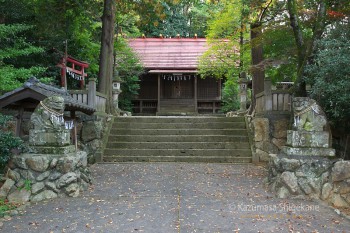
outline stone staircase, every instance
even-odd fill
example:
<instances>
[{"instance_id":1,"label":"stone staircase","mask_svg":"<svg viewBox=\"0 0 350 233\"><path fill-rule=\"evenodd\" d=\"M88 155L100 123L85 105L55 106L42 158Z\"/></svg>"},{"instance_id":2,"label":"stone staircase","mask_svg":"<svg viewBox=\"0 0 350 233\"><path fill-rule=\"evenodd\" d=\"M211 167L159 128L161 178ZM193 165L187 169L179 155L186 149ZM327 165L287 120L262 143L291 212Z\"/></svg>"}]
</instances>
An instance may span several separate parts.
<instances>
[{"instance_id":1,"label":"stone staircase","mask_svg":"<svg viewBox=\"0 0 350 233\"><path fill-rule=\"evenodd\" d=\"M231 118L206 116L188 117L181 117L177 116L167 117L126 117L116 118L109 135L107 144L103 154L103 162L217 162L240 163L248 163L252 162L252 156L245 121L243 117Z\"/></svg>"}]
</instances>

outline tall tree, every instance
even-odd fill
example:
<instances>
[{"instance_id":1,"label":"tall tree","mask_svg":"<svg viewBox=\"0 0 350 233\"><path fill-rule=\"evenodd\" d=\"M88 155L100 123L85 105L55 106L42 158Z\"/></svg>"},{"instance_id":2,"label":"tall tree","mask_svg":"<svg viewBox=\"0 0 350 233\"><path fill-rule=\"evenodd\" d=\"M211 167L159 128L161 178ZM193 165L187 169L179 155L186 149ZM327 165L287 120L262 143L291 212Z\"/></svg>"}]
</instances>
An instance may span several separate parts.
<instances>
[{"instance_id":1,"label":"tall tree","mask_svg":"<svg viewBox=\"0 0 350 233\"><path fill-rule=\"evenodd\" d=\"M265 69L257 66L262 62L264 58L263 51L263 46L260 39L262 32L262 28L263 20L269 6L272 1L271 0L265 5L267 6L263 6L260 2L256 4L254 1L251 1L251 8L254 9L251 14L250 33L251 48L252 68L252 97L251 106L252 104L251 113L255 105L255 95L263 91L264 89Z\"/></svg>"},{"instance_id":2,"label":"tall tree","mask_svg":"<svg viewBox=\"0 0 350 233\"><path fill-rule=\"evenodd\" d=\"M102 19L102 25L101 46L100 55L98 83L98 91L103 93L107 95L107 112L111 113L113 112L112 93L112 82L114 71L114 51L115 17L115 10L116 12L115 3L113 0L104 0L104 7Z\"/></svg>"},{"instance_id":3,"label":"tall tree","mask_svg":"<svg viewBox=\"0 0 350 233\"><path fill-rule=\"evenodd\" d=\"M313 9L314 13L311 17L315 19L313 23L311 31L312 35L308 42L303 32L305 29L300 21L301 17L299 13L300 5L299 7L296 0L287 0L287 7L289 14L290 20L290 24L293 30L296 45L297 49L297 75L295 83L295 92L296 96L306 96L306 86L304 78L303 80L304 75L305 67L312 52L314 48L315 41L320 39L325 27L326 13L327 7L326 0L320 0L313 4Z\"/></svg>"}]
</instances>

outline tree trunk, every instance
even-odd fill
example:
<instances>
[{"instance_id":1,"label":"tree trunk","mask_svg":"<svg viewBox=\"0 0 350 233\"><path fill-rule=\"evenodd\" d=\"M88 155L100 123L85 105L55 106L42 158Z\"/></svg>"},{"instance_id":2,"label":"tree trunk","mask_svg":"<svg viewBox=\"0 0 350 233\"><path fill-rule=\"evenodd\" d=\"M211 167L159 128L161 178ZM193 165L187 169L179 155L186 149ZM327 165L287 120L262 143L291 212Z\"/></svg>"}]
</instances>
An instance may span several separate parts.
<instances>
[{"instance_id":1,"label":"tree trunk","mask_svg":"<svg viewBox=\"0 0 350 233\"><path fill-rule=\"evenodd\" d=\"M112 92L113 66L114 60L113 56L114 44L114 34L115 12L115 2L112 0L104 0L104 9L102 19L102 25L101 46L100 55L98 83L98 91L102 93L107 95L107 101L106 112L111 114L113 107L113 103L111 106L112 100Z\"/></svg>"},{"instance_id":2,"label":"tree trunk","mask_svg":"<svg viewBox=\"0 0 350 233\"><path fill-rule=\"evenodd\" d=\"M257 66L259 63L263 61L263 48L262 43L258 41L260 39L258 39L262 32L261 31L261 24L259 23L252 23L251 26L250 36L251 38L251 46L252 68L253 66L252 73L252 99L250 111L252 111L255 107L256 100L255 95L263 91L264 91L264 82L265 74L264 69L263 67L259 68Z\"/></svg>"},{"instance_id":3,"label":"tree trunk","mask_svg":"<svg viewBox=\"0 0 350 233\"><path fill-rule=\"evenodd\" d=\"M297 10L298 9L297 5L296 0L288 0L287 4L287 8L289 13L290 19L290 24L292 28L297 48L298 53L297 54L298 67L297 68L297 77L295 81L295 85L294 92L295 96L303 97L307 95L306 88L306 84L304 79L305 71L305 65L307 64L308 60L311 55L313 51L314 45L317 39L321 37L325 27L326 5L325 0L321 0L318 5L316 21L313 28L313 38L309 41L307 46L303 36L299 21L299 16Z\"/></svg>"}]
</instances>

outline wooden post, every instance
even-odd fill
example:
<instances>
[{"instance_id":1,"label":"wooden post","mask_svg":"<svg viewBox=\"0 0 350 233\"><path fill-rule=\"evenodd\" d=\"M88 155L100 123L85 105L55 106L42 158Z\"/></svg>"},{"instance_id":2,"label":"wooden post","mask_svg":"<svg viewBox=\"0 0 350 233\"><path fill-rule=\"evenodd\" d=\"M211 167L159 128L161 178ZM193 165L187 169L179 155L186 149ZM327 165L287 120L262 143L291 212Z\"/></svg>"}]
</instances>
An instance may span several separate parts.
<instances>
[{"instance_id":1,"label":"wooden post","mask_svg":"<svg viewBox=\"0 0 350 233\"><path fill-rule=\"evenodd\" d=\"M144 112L143 111L143 100L140 100L139 105L140 103L139 109L140 107L140 113Z\"/></svg>"},{"instance_id":2,"label":"wooden post","mask_svg":"<svg viewBox=\"0 0 350 233\"><path fill-rule=\"evenodd\" d=\"M85 75L84 71L84 67L80 68L82 69L82 80L80 80L80 89L83 90L85 85L85 81L84 78L85 80L84 73Z\"/></svg>"},{"instance_id":3,"label":"wooden post","mask_svg":"<svg viewBox=\"0 0 350 233\"><path fill-rule=\"evenodd\" d=\"M222 81L220 78L218 81L218 96L221 101L222 89Z\"/></svg>"},{"instance_id":4,"label":"wooden post","mask_svg":"<svg viewBox=\"0 0 350 233\"><path fill-rule=\"evenodd\" d=\"M73 134L73 140L75 145L75 149L76 151L78 150L77 139L77 131L76 122L76 118L75 111L71 111L70 114L73 121L74 128L73 131L74 129Z\"/></svg>"},{"instance_id":5,"label":"wooden post","mask_svg":"<svg viewBox=\"0 0 350 233\"><path fill-rule=\"evenodd\" d=\"M160 84L161 80L160 74L158 74L158 98L157 96L158 100L157 107L157 112L160 112L160 100L161 94L160 96L161 82Z\"/></svg>"},{"instance_id":6,"label":"wooden post","mask_svg":"<svg viewBox=\"0 0 350 233\"><path fill-rule=\"evenodd\" d=\"M218 81L218 97L221 102L222 99L222 81L220 78ZM216 100L214 103L215 107L214 112L212 113L216 113Z\"/></svg>"},{"instance_id":7,"label":"wooden post","mask_svg":"<svg viewBox=\"0 0 350 233\"><path fill-rule=\"evenodd\" d=\"M24 109L25 108L21 107L18 112L18 114L16 122L16 136L19 137L21 136L21 127L23 116Z\"/></svg>"},{"instance_id":8,"label":"wooden post","mask_svg":"<svg viewBox=\"0 0 350 233\"><path fill-rule=\"evenodd\" d=\"M194 75L194 100L195 112L198 112L198 106L197 91L197 75Z\"/></svg>"},{"instance_id":9,"label":"wooden post","mask_svg":"<svg viewBox=\"0 0 350 233\"><path fill-rule=\"evenodd\" d=\"M93 108L97 107L96 106L96 82L95 78L89 78L88 89L88 105Z\"/></svg>"},{"instance_id":10,"label":"wooden post","mask_svg":"<svg viewBox=\"0 0 350 233\"><path fill-rule=\"evenodd\" d=\"M264 111L272 111L273 109L273 107L272 92L271 87L272 85L271 80L265 79L264 84L264 94L265 102L263 108L264 106Z\"/></svg>"},{"instance_id":11,"label":"wooden post","mask_svg":"<svg viewBox=\"0 0 350 233\"><path fill-rule=\"evenodd\" d=\"M67 53L68 47L68 41L66 38L65 43L65 52L64 61L63 72L62 70L63 74L63 82L64 86L63 86L65 90L69 90L67 88L67 77L66 72L67 74L66 66L67 68L67 63L68 51Z\"/></svg>"}]
</instances>

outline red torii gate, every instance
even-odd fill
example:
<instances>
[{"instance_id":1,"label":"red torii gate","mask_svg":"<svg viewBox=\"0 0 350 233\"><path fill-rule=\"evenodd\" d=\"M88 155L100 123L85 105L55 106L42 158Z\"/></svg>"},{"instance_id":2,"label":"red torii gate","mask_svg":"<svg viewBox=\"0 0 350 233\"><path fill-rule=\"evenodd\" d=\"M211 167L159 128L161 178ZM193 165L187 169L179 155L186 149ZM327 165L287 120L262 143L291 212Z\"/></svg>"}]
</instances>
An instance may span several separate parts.
<instances>
[{"instance_id":1,"label":"red torii gate","mask_svg":"<svg viewBox=\"0 0 350 233\"><path fill-rule=\"evenodd\" d=\"M63 87L67 90L67 84L66 77L67 73L73 78L79 81L80 81L80 89L84 89L85 77L87 77L87 73L85 73L85 68L89 68L89 64L86 62L80 61L70 56L65 57L61 60L63 61L57 65L57 66L61 68L61 87Z\"/></svg>"}]
</instances>

